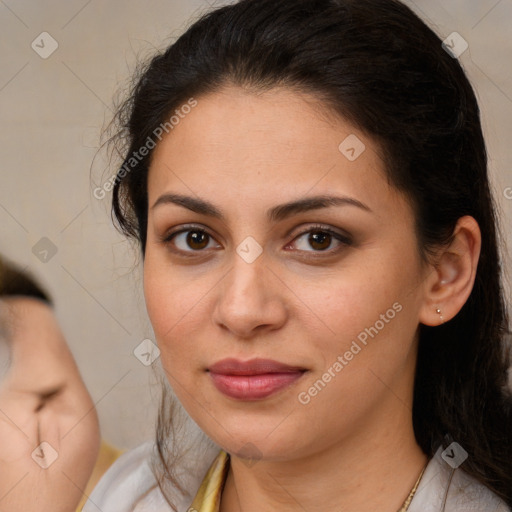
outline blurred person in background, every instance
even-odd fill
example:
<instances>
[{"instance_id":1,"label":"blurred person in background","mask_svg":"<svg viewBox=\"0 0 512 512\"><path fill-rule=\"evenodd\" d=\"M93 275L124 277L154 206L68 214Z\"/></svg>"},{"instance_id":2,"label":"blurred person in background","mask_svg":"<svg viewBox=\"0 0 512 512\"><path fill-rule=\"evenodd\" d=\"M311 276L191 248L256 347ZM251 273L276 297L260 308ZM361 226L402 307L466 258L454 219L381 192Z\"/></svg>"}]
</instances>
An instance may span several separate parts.
<instances>
[{"instance_id":1,"label":"blurred person in background","mask_svg":"<svg viewBox=\"0 0 512 512\"><path fill-rule=\"evenodd\" d=\"M57 321L50 296L29 274L0 258L0 511L5 512L22 512L34 510L60 512L80 510L91 489L120 452L100 439L99 423L95 407L80 375L79 371Z\"/></svg>"}]
</instances>

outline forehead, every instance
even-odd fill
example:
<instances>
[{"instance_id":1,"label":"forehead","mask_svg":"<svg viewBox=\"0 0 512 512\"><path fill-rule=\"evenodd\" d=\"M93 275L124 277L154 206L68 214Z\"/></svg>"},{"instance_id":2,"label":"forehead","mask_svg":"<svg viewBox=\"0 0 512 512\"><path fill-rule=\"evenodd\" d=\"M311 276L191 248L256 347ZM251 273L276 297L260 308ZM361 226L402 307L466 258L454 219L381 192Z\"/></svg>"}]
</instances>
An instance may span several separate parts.
<instances>
[{"instance_id":1,"label":"forehead","mask_svg":"<svg viewBox=\"0 0 512 512\"><path fill-rule=\"evenodd\" d=\"M175 118L176 124L155 150L153 160L157 160L164 148L193 144L196 151L192 154L187 155L188 161L196 155L199 159L205 153L215 154L218 158L223 156L226 163L234 157L246 156L250 153L251 160L266 159L271 155L276 163L285 160L297 160L306 155L313 145L318 150L329 150L336 156L341 136L353 133L354 129L346 122L329 114L328 108L312 96L281 88L257 93L248 91L235 87L227 87L219 91L197 98L197 105L179 119Z\"/></svg>"},{"instance_id":2,"label":"forehead","mask_svg":"<svg viewBox=\"0 0 512 512\"><path fill-rule=\"evenodd\" d=\"M232 87L196 99L198 104L183 115L170 132L162 138L153 152L148 180L149 203L153 205L159 195L172 189L195 194L222 197L232 194L231 199L250 200L251 196L262 201L271 194L276 201L287 200L292 196L323 193L336 189L345 194L358 196L360 200L383 202L394 192L388 185L378 145L366 135L342 118L333 114L314 97L286 89L274 89L259 94Z\"/></svg>"}]
</instances>

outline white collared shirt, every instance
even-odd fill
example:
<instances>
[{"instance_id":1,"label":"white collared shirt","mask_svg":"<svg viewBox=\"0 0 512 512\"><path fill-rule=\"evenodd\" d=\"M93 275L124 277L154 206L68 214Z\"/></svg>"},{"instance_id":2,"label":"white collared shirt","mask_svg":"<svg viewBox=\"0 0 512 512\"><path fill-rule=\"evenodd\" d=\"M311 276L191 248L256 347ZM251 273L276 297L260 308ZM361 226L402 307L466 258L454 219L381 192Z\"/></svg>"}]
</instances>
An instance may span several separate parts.
<instances>
[{"instance_id":1,"label":"white collared shirt","mask_svg":"<svg viewBox=\"0 0 512 512\"><path fill-rule=\"evenodd\" d=\"M150 467L150 462L154 452L154 442L147 442L121 456L109 469L98 484L83 508L83 512L173 512L171 508L164 498ZM511 508L493 492L459 468L452 468L442 457L443 450L441 446L428 464L407 512L512 512ZM190 457L188 467L182 470L180 479L184 484L187 492L184 496L171 486L168 490L179 512L188 512L191 504L203 480L205 474L219 453L220 447L210 443L209 447L196 454L192 461Z\"/></svg>"}]
</instances>

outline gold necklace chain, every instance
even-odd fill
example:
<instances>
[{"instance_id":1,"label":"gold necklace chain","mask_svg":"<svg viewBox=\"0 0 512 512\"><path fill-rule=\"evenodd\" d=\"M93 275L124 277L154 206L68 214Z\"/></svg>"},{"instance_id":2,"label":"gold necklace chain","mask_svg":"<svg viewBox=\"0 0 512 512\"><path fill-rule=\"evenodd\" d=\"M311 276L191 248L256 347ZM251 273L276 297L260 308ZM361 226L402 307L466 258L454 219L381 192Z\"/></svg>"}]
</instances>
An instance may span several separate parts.
<instances>
[{"instance_id":1,"label":"gold necklace chain","mask_svg":"<svg viewBox=\"0 0 512 512\"><path fill-rule=\"evenodd\" d=\"M416 482L409 495L401 507L398 511L399 512L405 512L407 511L412 500L414 496L424 473L428 464L428 461L427 463L420 474Z\"/></svg>"},{"instance_id":2,"label":"gold necklace chain","mask_svg":"<svg viewBox=\"0 0 512 512\"><path fill-rule=\"evenodd\" d=\"M421 480L424 473L428 465L429 460L422 470L416 482L408 496L398 512L407 512L407 511L414 496ZM225 477L222 486L222 491L226 482L226 481ZM229 454L227 460L229 461ZM236 493L236 489L235 487L235 491Z\"/></svg>"}]
</instances>

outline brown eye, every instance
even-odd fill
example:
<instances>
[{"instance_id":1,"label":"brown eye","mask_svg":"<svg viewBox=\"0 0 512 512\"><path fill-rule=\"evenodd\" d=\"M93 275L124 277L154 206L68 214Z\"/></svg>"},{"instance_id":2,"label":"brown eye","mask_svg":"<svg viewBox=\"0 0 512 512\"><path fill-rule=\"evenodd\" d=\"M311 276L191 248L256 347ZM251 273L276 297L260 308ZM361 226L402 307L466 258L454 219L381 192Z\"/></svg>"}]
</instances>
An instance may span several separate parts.
<instances>
[{"instance_id":1,"label":"brown eye","mask_svg":"<svg viewBox=\"0 0 512 512\"><path fill-rule=\"evenodd\" d=\"M205 249L215 247L210 244L214 240L212 236L202 229L198 228L189 228L178 231L166 236L162 241L166 245L175 252L182 253L188 253L201 252Z\"/></svg>"},{"instance_id":2,"label":"brown eye","mask_svg":"<svg viewBox=\"0 0 512 512\"><path fill-rule=\"evenodd\" d=\"M298 250L311 253L320 252L325 252L332 253L345 246L349 246L353 243L348 237L321 226L314 226L313 229L303 232L298 236L295 239L293 243ZM337 243L337 247L331 248L333 242Z\"/></svg>"},{"instance_id":3,"label":"brown eye","mask_svg":"<svg viewBox=\"0 0 512 512\"><path fill-rule=\"evenodd\" d=\"M205 232L195 231L189 231L186 237L186 243L190 247L196 250L204 249L208 244L208 240L209 236Z\"/></svg>"},{"instance_id":4,"label":"brown eye","mask_svg":"<svg viewBox=\"0 0 512 512\"><path fill-rule=\"evenodd\" d=\"M312 247L316 249L321 251L326 249L330 246L332 238L330 234L323 232L311 232L308 239L308 243L310 243Z\"/></svg>"}]
</instances>

